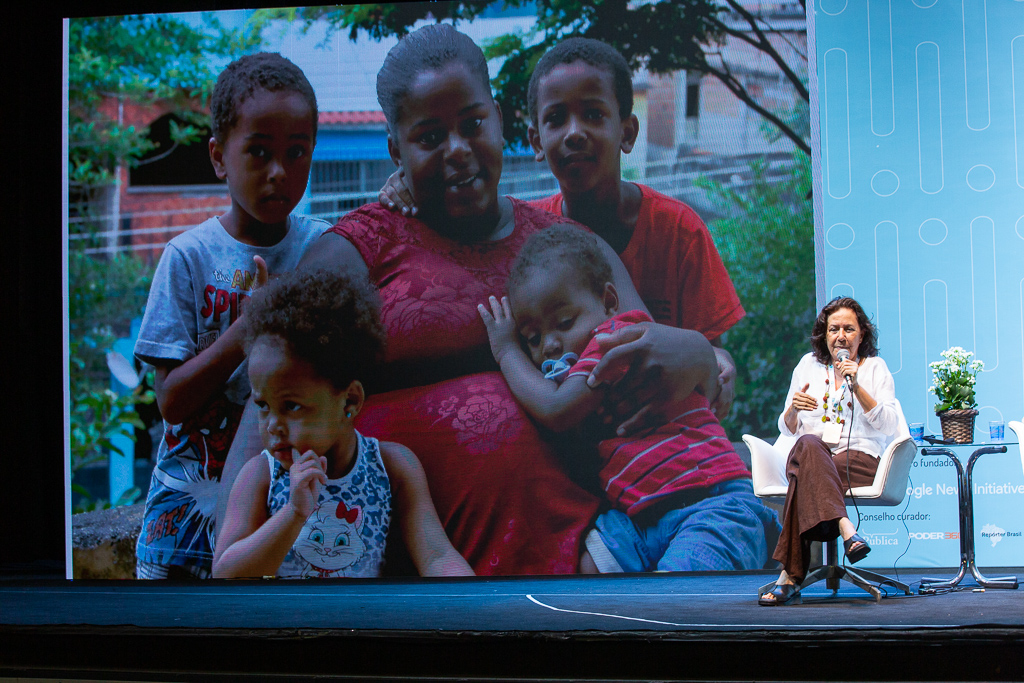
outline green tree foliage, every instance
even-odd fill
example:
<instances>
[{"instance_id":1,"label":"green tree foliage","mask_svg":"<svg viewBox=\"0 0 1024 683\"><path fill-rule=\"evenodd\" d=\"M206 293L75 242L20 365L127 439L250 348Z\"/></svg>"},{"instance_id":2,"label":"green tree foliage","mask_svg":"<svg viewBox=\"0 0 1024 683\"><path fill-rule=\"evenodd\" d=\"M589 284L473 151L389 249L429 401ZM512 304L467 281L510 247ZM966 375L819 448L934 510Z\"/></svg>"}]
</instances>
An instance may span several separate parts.
<instances>
[{"instance_id":1,"label":"green tree foliage","mask_svg":"<svg viewBox=\"0 0 1024 683\"><path fill-rule=\"evenodd\" d=\"M155 399L154 393L143 388L130 394L119 396L110 390L106 354L115 340L128 334L131 318L141 315L152 278L152 268L133 256L121 254L102 260L78 251L71 251L68 258L70 366L69 378L71 411L70 420L70 466L73 489L89 502L74 511L110 506L111 502L94 498L90 492L74 481L75 474L84 467L104 462L110 451L121 452L111 440L122 433L134 439L134 429L144 429L136 408L137 404L151 404ZM140 492L134 488L113 505L133 503Z\"/></svg>"},{"instance_id":2,"label":"green tree foliage","mask_svg":"<svg viewBox=\"0 0 1024 683\"><path fill-rule=\"evenodd\" d=\"M75 355L83 361L82 366L73 366L71 378L77 384L105 384L107 377L105 354L114 340L127 335L131 319L142 314L153 273L153 268L127 253L100 259L76 250L68 254L68 278L69 334L72 344L77 344Z\"/></svg>"},{"instance_id":3,"label":"green tree foliage","mask_svg":"<svg viewBox=\"0 0 1024 683\"><path fill-rule=\"evenodd\" d=\"M738 440L744 432L767 437L777 433L776 421L785 404L792 372L800 358L810 350L809 336L816 315L813 211L809 194L811 187L810 159L804 155L795 154L792 166L785 175L768 177L769 168L762 159L752 163L753 183L742 191L707 179L698 182L719 201L728 217L712 222L709 228L748 315L723 336L723 344L736 359L738 372L736 398L731 415L722 423L732 440Z\"/></svg>"},{"instance_id":4,"label":"green tree foliage","mask_svg":"<svg viewBox=\"0 0 1024 683\"><path fill-rule=\"evenodd\" d=\"M141 156L153 149L145 130L119 123L116 111L118 101L147 105L169 100L187 125L173 127L174 145L196 141L207 117L196 112L207 106L216 75L211 66L211 59L235 57L259 43L256 34L226 30L211 16L207 21L207 30L199 30L171 16L146 15L71 19L69 29L69 177L73 186L88 189L114 182L113 173L119 164L137 164Z\"/></svg>"},{"instance_id":5,"label":"green tree foliage","mask_svg":"<svg viewBox=\"0 0 1024 683\"><path fill-rule=\"evenodd\" d=\"M504 120L506 140L526 143L527 86L534 67L541 55L565 36L582 36L601 40L617 48L633 67L644 66L655 74L687 69L717 78L734 94L809 157L811 148L798 124L764 106L723 59L719 50L729 36L748 44L774 63L805 104L810 100L805 82L806 55L802 53L802 64L790 65L769 38L775 33L769 20L745 8L741 0L675 0L660 2L635 2L626 0L505 0L504 7L536 6L536 27L524 34L505 34L483 45L486 57L505 59L493 83ZM469 21L485 13L495 0L464 0L414 3L369 4L258 11L254 18L253 30L260 30L273 20L304 21L306 29L323 20L332 32L343 31L354 41L362 31L374 39L407 34L415 22L430 18Z\"/></svg>"},{"instance_id":6,"label":"green tree foliage","mask_svg":"<svg viewBox=\"0 0 1024 683\"><path fill-rule=\"evenodd\" d=\"M142 492L136 487L131 488L114 501L94 497L90 491L75 481L76 474L85 467L105 462L110 452L125 455L116 444L117 437L124 436L134 439L134 429L145 429L136 409L137 404L148 404L156 401L152 390L137 391L127 395L119 395L109 389L96 389L85 383L76 383L74 378L85 371L85 362L77 352L80 342L72 342L71 370L72 382L72 406L70 418L70 468L73 491L81 496L81 502L73 509L74 513L134 503Z\"/></svg>"}]
</instances>

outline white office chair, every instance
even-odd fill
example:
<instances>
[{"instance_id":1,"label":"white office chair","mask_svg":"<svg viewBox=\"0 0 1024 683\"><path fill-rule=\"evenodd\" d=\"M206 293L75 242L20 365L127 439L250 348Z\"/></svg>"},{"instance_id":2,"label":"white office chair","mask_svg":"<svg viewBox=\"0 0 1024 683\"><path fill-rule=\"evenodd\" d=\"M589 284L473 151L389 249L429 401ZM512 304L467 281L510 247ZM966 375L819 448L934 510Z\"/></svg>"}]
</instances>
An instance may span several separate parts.
<instances>
[{"instance_id":1,"label":"white office chair","mask_svg":"<svg viewBox=\"0 0 1024 683\"><path fill-rule=\"evenodd\" d=\"M857 487L846 492L845 500L849 505L855 498L857 506L895 506L900 504L905 496L910 469L917 452L917 446L911 438L901 407L897 400L896 405L899 418L899 425L896 433L881 456L873 483L869 486ZM750 449L753 486L755 495L779 504L783 503L788 489L786 466L789 452L796 442L796 437L780 435L773 445L757 437L745 434L742 438ZM809 571L798 591L823 579L834 595L838 592L841 580L846 580L874 596L876 602L881 600L881 593L871 582L893 586L910 596L909 585L867 570L845 567L838 564L838 544L835 538L826 544L826 563ZM760 588L759 595L771 590L776 583L772 582Z\"/></svg>"}]
</instances>

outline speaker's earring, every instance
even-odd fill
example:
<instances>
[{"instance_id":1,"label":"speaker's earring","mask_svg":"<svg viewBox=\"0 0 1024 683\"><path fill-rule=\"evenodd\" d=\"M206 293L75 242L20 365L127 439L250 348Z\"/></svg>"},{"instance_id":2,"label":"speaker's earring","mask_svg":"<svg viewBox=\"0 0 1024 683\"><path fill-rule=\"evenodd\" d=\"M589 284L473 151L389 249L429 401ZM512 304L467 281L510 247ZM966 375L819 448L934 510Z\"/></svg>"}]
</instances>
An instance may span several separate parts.
<instances>
[{"instance_id":1,"label":"speaker's earring","mask_svg":"<svg viewBox=\"0 0 1024 683\"><path fill-rule=\"evenodd\" d=\"M352 412L350 411L346 411L345 415L347 416L345 417L351 419L352 417Z\"/></svg>"}]
</instances>

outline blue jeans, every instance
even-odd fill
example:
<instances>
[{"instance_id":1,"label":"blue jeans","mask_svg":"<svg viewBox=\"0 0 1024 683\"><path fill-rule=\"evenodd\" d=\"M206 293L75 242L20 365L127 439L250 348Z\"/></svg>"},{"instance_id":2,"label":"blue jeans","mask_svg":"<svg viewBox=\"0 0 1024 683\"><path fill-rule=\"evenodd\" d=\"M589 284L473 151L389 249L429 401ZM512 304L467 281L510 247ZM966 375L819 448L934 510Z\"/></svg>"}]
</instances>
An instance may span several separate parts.
<instances>
[{"instance_id":1,"label":"blue jeans","mask_svg":"<svg viewBox=\"0 0 1024 683\"><path fill-rule=\"evenodd\" d=\"M774 542L781 530L776 513L762 504L753 494L751 480L738 479L721 483L707 489L707 495L701 499L689 501L679 494L679 506L651 519L642 512L633 519L615 508L600 515L596 522L596 529L607 548L625 572L671 571L748 570L763 568L769 557L768 536Z\"/></svg>"}]
</instances>

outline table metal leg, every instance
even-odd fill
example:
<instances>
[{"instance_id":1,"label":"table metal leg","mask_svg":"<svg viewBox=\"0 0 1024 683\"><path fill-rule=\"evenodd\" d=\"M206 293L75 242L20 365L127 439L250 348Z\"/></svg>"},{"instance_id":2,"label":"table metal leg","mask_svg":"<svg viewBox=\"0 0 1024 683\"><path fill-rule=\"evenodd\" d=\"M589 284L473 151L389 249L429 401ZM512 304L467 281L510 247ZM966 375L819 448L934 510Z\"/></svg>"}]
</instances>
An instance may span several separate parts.
<instances>
[{"instance_id":1,"label":"table metal leg","mask_svg":"<svg viewBox=\"0 0 1024 683\"><path fill-rule=\"evenodd\" d=\"M967 525L970 535L968 563L970 572L978 584L984 588L1003 589L1015 589L1019 586L1016 576L996 577L985 578L976 566L974 531L973 506L973 469L977 460L983 455L991 453L1003 453L1007 452L1006 446L987 446L974 451L969 460L966 471L967 503L966 507L969 518Z\"/></svg>"},{"instance_id":2,"label":"table metal leg","mask_svg":"<svg viewBox=\"0 0 1024 683\"><path fill-rule=\"evenodd\" d=\"M920 450L923 456L936 455L945 455L951 459L957 471L960 538L960 565L957 575L950 580L924 577L921 582L921 589L940 589L956 587L965 577L971 563L970 559L973 555L973 550L967 546L970 538L968 531L971 518L967 506L970 501L969 496L969 489L966 474L962 465L951 450L943 448L924 448Z\"/></svg>"}]
</instances>

